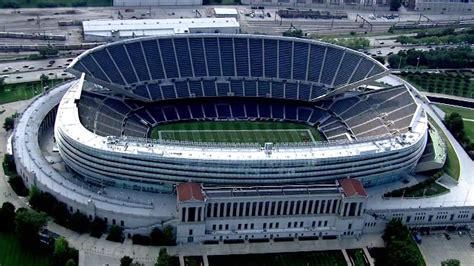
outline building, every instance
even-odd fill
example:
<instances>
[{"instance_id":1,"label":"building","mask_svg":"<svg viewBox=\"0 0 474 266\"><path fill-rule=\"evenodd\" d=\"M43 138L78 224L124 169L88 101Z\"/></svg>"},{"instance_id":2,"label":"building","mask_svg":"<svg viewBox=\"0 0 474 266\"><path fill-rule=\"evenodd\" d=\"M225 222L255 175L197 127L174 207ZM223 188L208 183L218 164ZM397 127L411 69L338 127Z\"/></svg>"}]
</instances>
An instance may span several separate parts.
<instances>
[{"instance_id":1,"label":"building","mask_svg":"<svg viewBox=\"0 0 474 266\"><path fill-rule=\"evenodd\" d=\"M240 33L240 23L234 18L194 18L192 19L152 19L130 20L93 20L83 21L84 40L93 42L114 41L138 37L151 36L178 34L201 33Z\"/></svg>"},{"instance_id":2,"label":"building","mask_svg":"<svg viewBox=\"0 0 474 266\"><path fill-rule=\"evenodd\" d=\"M139 7L160 6L183 6L202 5L202 0L113 0L113 6L118 7Z\"/></svg>"},{"instance_id":3,"label":"building","mask_svg":"<svg viewBox=\"0 0 474 266\"><path fill-rule=\"evenodd\" d=\"M68 69L78 79L59 85L35 99L19 117L13 134L12 145L18 173L28 187L35 185L41 190L48 192L67 205L70 212L80 211L90 218L101 217L110 225L120 225L127 234L148 233L153 227L174 226L178 242L222 242L304 238L317 239L354 237L366 232L381 232L389 219L396 218L413 227L470 226L474 220L474 194L464 193L469 185L458 187L459 191L427 199L385 199L381 191L414 172L420 160L424 169L440 168L446 158L441 139L429 129L427 116L418 98L414 96L415 89L405 82L374 91L359 91L359 86L388 75L387 69L377 61L361 53L334 45L310 40L282 37L233 34L194 34L190 33L147 37L120 41L89 50L74 60ZM317 129L325 138L324 142L262 145L258 144L202 143L150 140L150 130L157 125L180 121L212 121L217 120L248 120L287 121L303 123Z\"/></svg>"},{"instance_id":4,"label":"building","mask_svg":"<svg viewBox=\"0 0 474 266\"><path fill-rule=\"evenodd\" d=\"M182 243L191 242L216 243L220 242L229 243L235 242L295 239L334 239L347 236L356 236L361 234L364 226L364 212L367 194L359 181L352 179L343 179L334 184L306 185L292 185L281 187L203 187L195 183L184 183L177 186L178 210L177 233L177 241Z\"/></svg>"},{"instance_id":5,"label":"building","mask_svg":"<svg viewBox=\"0 0 474 266\"><path fill-rule=\"evenodd\" d=\"M460 18L464 15L472 14L474 7L474 1L470 0L438 0L434 1L430 0L414 0L410 2L410 7L417 11L428 13L456 13Z\"/></svg>"},{"instance_id":6,"label":"building","mask_svg":"<svg viewBox=\"0 0 474 266\"><path fill-rule=\"evenodd\" d=\"M213 8L215 17L221 18L228 17L235 18L237 19L239 15L238 12L236 8L219 8L215 7L217 8Z\"/></svg>"}]
</instances>

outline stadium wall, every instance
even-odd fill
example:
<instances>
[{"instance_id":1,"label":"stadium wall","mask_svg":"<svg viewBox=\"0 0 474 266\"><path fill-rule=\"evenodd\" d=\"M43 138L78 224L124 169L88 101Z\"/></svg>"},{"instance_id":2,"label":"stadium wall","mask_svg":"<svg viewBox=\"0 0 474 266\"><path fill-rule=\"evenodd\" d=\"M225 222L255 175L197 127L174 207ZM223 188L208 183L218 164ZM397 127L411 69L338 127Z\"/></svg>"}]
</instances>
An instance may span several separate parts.
<instances>
[{"instance_id":1,"label":"stadium wall","mask_svg":"<svg viewBox=\"0 0 474 266\"><path fill-rule=\"evenodd\" d=\"M113 6L118 7L139 7L160 6L185 6L202 5L202 0L113 0Z\"/></svg>"}]
</instances>

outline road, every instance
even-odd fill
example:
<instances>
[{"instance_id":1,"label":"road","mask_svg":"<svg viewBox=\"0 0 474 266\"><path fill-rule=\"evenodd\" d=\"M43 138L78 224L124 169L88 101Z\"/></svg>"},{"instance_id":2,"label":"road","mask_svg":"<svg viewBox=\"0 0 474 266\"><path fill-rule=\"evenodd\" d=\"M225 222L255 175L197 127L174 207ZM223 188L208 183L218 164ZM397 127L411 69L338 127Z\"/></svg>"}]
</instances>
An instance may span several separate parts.
<instances>
[{"instance_id":1,"label":"road","mask_svg":"<svg viewBox=\"0 0 474 266\"><path fill-rule=\"evenodd\" d=\"M40 76L43 74L47 75L51 79L57 79L70 78L74 76L63 71L69 64L73 59L71 58L53 58L55 59L36 60L22 61L18 61L6 62L0 63L0 77L5 77L5 83L11 84L15 83L19 83L39 80ZM55 60L54 64L49 64L50 60Z\"/></svg>"}]
</instances>

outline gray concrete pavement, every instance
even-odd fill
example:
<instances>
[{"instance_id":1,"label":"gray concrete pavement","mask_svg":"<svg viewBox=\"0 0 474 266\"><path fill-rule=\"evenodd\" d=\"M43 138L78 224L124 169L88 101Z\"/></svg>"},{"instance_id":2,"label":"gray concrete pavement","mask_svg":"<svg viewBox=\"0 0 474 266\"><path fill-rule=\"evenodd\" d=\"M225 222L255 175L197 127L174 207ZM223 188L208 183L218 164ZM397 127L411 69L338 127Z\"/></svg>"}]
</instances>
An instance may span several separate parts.
<instances>
[{"instance_id":1,"label":"gray concrete pavement","mask_svg":"<svg viewBox=\"0 0 474 266\"><path fill-rule=\"evenodd\" d=\"M451 239L447 240L443 234L440 233L422 237L422 243L418 245L426 261L426 265L441 265L441 261L449 259L456 259L460 260L461 264L467 266L474 265L474 248L470 244L473 240L469 235L465 235L459 236L457 233L451 234Z\"/></svg>"}]
</instances>

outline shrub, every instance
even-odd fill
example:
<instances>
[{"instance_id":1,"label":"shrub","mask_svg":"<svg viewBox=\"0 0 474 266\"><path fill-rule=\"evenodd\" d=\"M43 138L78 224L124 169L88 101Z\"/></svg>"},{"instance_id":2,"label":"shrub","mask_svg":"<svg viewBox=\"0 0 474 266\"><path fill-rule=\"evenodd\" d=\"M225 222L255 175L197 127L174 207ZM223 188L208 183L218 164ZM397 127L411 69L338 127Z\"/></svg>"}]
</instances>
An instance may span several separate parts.
<instances>
[{"instance_id":1,"label":"shrub","mask_svg":"<svg viewBox=\"0 0 474 266\"><path fill-rule=\"evenodd\" d=\"M70 229L82 234L88 231L90 224L90 222L86 215L85 215L78 211L77 211L71 216L70 221L70 225L69 227Z\"/></svg>"},{"instance_id":2,"label":"shrub","mask_svg":"<svg viewBox=\"0 0 474 266\"><path fill-rule=\"evenodd\" d=\"M107 225L104 220L98 217L95 217L95 218L91 224L90 229L90 235L93 237L100 238L107 228Z\"/></svg>"},{"instance_id":3,"label":"shrub","mask_svg":"<svg viewBox=\"0 0 474 266\"><path fill-rule=\"evenodd\" d=\"M133 244L143 245L146 246L150 245L150 237L143 235L138 234L134 234L132 237Z\"/></svg>"},{"instance_id":4,"label":"shrub","mask_svg":"<svg viewBox=\"0 0 474 266\"><path fill-rule=\"evenodd\" d=\"M120 227L116 225L112 225L109 230L109 233L106 239L110 241L117 242L122 242L123 240L123 229Z\"/></svg>"}]
</instances>

